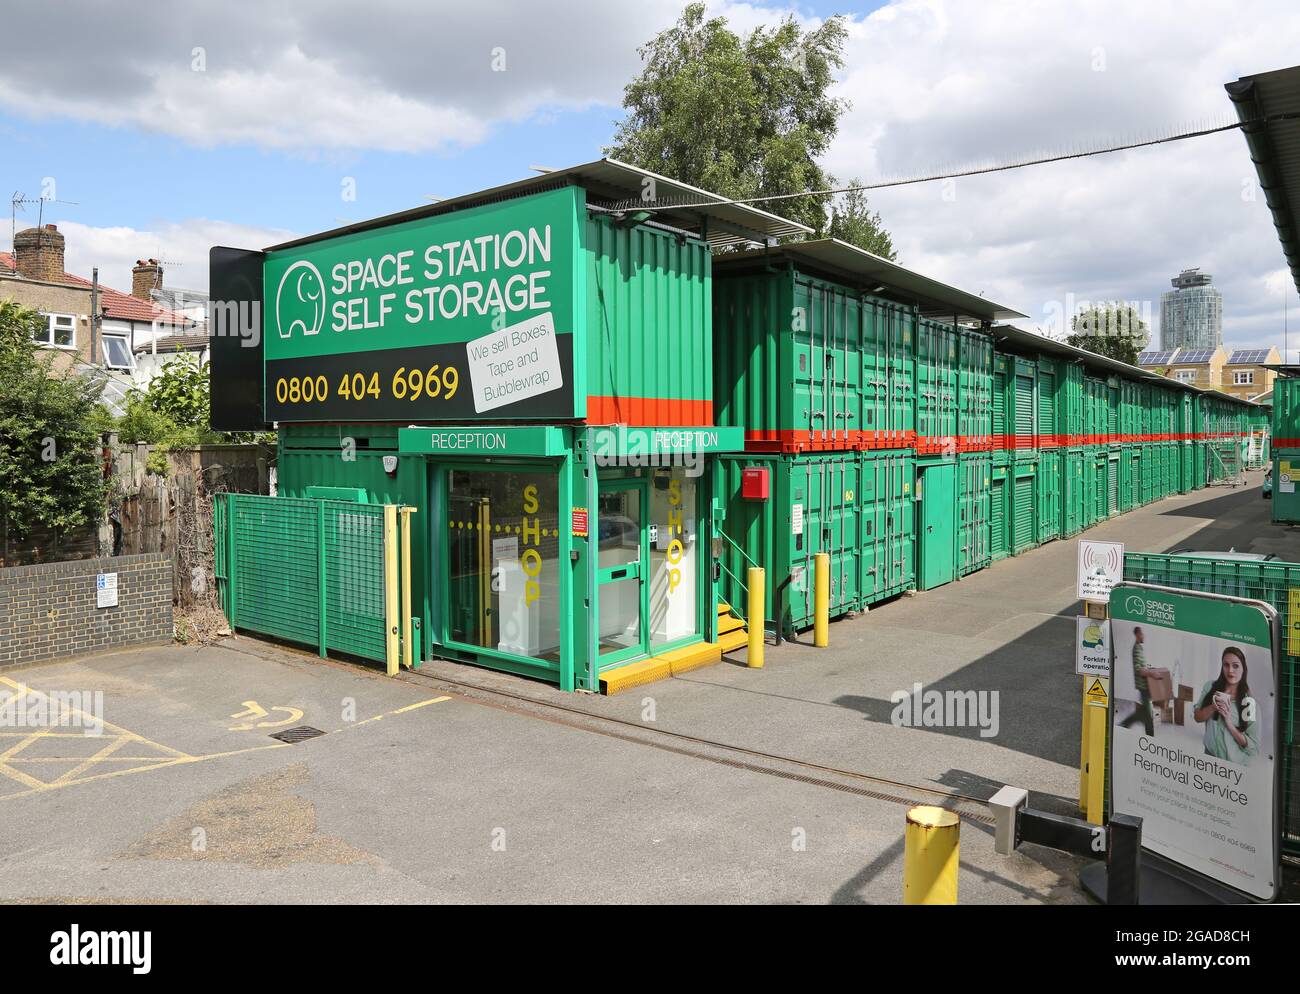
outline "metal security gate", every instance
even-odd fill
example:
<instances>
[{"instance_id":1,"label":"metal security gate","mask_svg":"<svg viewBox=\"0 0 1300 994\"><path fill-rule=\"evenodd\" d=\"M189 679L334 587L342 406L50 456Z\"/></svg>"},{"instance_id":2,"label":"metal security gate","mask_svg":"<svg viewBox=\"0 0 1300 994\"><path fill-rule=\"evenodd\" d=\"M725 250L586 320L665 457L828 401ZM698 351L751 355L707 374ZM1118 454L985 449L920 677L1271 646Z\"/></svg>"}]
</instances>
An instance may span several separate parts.
<instances>
[{"instance_id":1,"label":"metal security gate","mask_svg":"<svg viewBox=\"0 0 1300 994\"><path fill-rule=\"evenodd\" d=\"M410 604L409 569L409 508L334 500L287 498L227 493L219 494L214 509L217 593L230 626L316 647L322 657L334 651L386 663L389 672L395 672L399 656L409 667L417 657ZM400 569L403 553L408 569Z\"/></svg>"}]
</instances>

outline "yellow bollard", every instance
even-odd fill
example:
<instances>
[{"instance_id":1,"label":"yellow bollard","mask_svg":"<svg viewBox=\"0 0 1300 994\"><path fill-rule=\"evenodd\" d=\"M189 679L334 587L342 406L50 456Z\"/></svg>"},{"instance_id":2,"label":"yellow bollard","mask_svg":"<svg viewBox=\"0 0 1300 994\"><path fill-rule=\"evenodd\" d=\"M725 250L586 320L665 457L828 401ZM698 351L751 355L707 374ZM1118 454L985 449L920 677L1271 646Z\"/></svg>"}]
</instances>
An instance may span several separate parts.
<instances>
[{"instance_id":1,"label":"yellow bollard","mask_svg":"<svg viewBox=\"0 0 1300 994\"><path fill-rule=\"evenodd\" d=\"M1087 812L1088 785L1089 734L1090 730L1087 692L1088 682L1086 678L1082 681L1081 726L1081 748L1079 768L1079 796L1078 805L1080 812Z\"/></svg>"},{"instance_id":2,"label":"yellow bollard","mask_svg":"<svg viewBox=\"0 0 1300 994\"><path fill-rule=\"evenodd\" d=\"M765 612L765 570L760 567L749 567L747 576L748 586L747 620L748 638L747 667L752 668L762 668L764 664L765 630L764 626Z\"/></svg>"},{"instance_id":3,"label":"yellow bollard","mask_svg":"<svg viewBox=\"0 0 1300 994\"><path fill-rule=\"evenodd\" d=\"M814 557L814 646L819 647L828 647L830 575L830 557L828 553L816 553Z\"/></svg>"},{"instance_id":4,"label":"yellow bollard","mask_svg":"<svg viewBox=\"0 0 1300 994\"><path fill-rule=\"evenodd\" d=\"M417 509L404 505L400 510L400 569L401 573L400 584L401 591L400 606L400 614L401 664L407 668L413 668L414 654L412 616L411 567L411 527L410 516Z\"/></svg>"},{"instance_id":5,"label":"yellow bollard","mask_svg":"<svg viewBox=\"0 0 1300 994\"><path fill-rule=\"evenodd\" d=\"M1104 790L1106 778L1105 762L1109 717L1109 679L1091 676L1087 681L1086 702L1088 755L1086 820L1093 825L1102 825L1104 818Z\"/></svg>"},{"instance_id":6,"label":"yellow bollard","mask_svg":"<svg viewBox=\"0 0 1300 994\"><path fill-rule=\"evenodd\" d=\"M911 808L906 815L904 866L903 901L904 905L953 905L957 904L960 820L957 814L939 807L922 805Z\"/></svg>"}]
</instances>

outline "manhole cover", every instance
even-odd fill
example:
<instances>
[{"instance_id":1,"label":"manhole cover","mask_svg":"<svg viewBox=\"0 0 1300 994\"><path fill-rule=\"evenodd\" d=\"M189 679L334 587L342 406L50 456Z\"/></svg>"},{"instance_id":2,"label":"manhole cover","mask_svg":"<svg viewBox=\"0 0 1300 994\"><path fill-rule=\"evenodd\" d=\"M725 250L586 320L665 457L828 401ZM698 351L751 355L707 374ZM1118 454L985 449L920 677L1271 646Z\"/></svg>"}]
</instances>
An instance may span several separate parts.
<instances>
[{"instance_id":1,"label":"manhole cover","mask_svg":"<svg viewBox=\"0 0 1300 994\"><path fill-rule=\"evenodd\" d=\"M270 737L291 744L324 735L325 731L309 726L302 725L272 734Z\"/></svg>"}]
</instances>

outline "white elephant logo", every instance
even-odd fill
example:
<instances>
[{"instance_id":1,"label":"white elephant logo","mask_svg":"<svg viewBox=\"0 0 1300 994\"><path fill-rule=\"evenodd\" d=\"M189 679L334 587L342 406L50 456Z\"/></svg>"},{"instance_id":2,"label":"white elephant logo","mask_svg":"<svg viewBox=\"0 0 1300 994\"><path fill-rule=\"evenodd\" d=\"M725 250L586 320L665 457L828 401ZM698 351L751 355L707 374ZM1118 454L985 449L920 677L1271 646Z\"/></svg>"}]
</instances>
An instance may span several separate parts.
<instances>
[{"instance_id":1,"label":"white elephant logo","mask_svg":"<svg viewBox=\"0 0 1300 994\"><path fill-rule=\"evenodd\" d=\"M305 336L317 335L322 328L326 311L324 282L318 269L309 261L301 260L292 264L283 274L276 294L276 314L278 330L281 338L290 338L296 328Z\"/></svg>"}]
</instances>

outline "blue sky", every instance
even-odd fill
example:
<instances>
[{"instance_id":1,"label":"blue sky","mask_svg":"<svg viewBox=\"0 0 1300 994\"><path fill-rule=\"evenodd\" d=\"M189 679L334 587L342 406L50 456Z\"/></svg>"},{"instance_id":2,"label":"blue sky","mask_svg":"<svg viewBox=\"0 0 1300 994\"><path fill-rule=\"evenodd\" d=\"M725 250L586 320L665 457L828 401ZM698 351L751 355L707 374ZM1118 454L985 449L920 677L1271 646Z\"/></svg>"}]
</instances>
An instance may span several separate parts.
<instances>
[{"instance_id":1,"label":"blue sky","mask_svg":"<svg viewBox=\"0 0 1300 994\"><path fill-rule=\"evenodd\" d=\"M310 6L275 0L248 10L238 23L200 0L139 0L130 17L92 0L63 0L52 7L16 7L0 40L0 168L3 191L38 196L50 176L58 199L45 213L68 237L68 268L126 288L133 259L154 254L168 262L167 285L206 288L206 252L213 243L252 247L520 178L534 164L557 167L595 158L613 133L623 85L641 66L635 49L679 16L682 0L559 1L532 6L501 0L413 5L402 0L323 0ZM847 60L834 91L852 103L824 164L838 177L872 180L1005 159L1231 116L1223 82L1294 63L1300 10L1283 0L1240 0L1231 19L1182 0L1045 4L1021 0L898 0L858 7L714 2L709 7L740 31L793 14L808 28L836 10L848 14ZM1239 133L1200 141L961 181L887 190L871 194L905 265L1011 305L1049 333L1064 331L1052 319L1082 301L1131 300L1158 316L1158 297L1179 269L1197 265L1212 273L1225 295L1225 336L1230 346L1281 344L1284 263ZM61 59L53 60L29 39L47 34L55 18ZM509 71L488 71L489 52L507 53ZM355 180L356 201L340 196L349 177ZM37 221L31 206L17 219L20 228Z\"/></svg>"}]
</instances>

